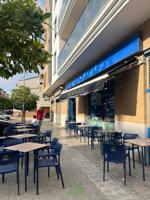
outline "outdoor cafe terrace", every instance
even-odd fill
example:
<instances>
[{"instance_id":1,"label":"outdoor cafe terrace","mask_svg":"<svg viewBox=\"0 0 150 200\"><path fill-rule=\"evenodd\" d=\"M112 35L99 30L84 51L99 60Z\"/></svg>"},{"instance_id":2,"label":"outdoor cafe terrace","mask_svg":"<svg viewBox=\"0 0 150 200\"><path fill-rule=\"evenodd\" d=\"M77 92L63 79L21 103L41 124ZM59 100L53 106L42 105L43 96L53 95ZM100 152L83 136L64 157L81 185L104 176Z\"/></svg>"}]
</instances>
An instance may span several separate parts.
<instances>
[{"instance_id":1,"label":"outdoor cafe terrace","mask_svg":"<svg viewBox=\"0 0 150 200\"><path fill-rule=\"evenodd\" d=\"M29 162L29 173L27 179L27 183L28 187L26 192L25 190L24 183L24 168L22 169L20 165L20 195L18 196L17 194L16 177L14 173L6 174L4 183L1 183L0 192L0 199L21 199L26 199L30 200L37 199L70 200L76 199L81 200L92 200L117 200L115 199L124 200L141 200L139 199L148 200L150 197L150 168L148 164L145 167L145 181L143 181L143 175L142 166L138 159L138 157L136 154L135 169L133 167L133 160L131 155L131 176L129 176L128 163L128 158L126 164L127 172L126 176L127 178L125 187L124 185L123 166L120 164L110 163L109 168L109 172L106 173L105 181L103 181L103 157L100 152L100 144L96 140L94 143L94 148L91 149L91 144L89 140L89 146L87 138L82 137L80 142L80 137L75 135L74 134L73 129L70 136L70 129L68 132L66 129L56 126L47 122L43 122L42 131L48 130L52 129L52 138L58 137L59 141L63 146L61 156L61 166L65 187L65 189L63 189L60 179L58 181L55 169L50 169L50 176L48 179L47 169L42 167L39 171L39 196L36 195L36 185L33 181L33 169L34 163L33 154L30 155ZM27 137L28 133L25 133ZM105 170L107 171L107 165Z\"/></svg>"}]
</instances>

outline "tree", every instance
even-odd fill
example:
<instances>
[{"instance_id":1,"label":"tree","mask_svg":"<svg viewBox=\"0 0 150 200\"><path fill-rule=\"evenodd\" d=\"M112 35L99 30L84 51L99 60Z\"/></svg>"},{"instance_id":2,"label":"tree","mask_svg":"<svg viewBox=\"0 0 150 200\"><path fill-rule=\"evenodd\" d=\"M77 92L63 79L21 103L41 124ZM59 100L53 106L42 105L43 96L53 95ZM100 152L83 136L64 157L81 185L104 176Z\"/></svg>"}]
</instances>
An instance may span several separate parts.
<instances>
[{"instance_id":1,"label":"tree","mask_svg":"<svg viewBox=\"0 0 150 200\"><path fill-rule=\"evenodd\" d=\"M50 17L50 13L44 13L42 9L37 5L36 1L32 0L0 0L0 77L7 78L7 79L18 73L21 73L25 71L38 73L39 69L44 67L44 64L50 63L50 54L44 50L43 38L44 34L44 21Z\"/></svg>"},{"instance_id":2,"label":"tree","mask_svg":"<svg viewBox=\"0 0 150 200\"><path fill-rule=\"evenodd\" d=\"M15 108L22 111L22 121L24 125L25 123L25 114L27 110L30 111L30 110L34 110L36 107L36 103L39 98L37 95L31 93L30 88L23 86L19 86L19 87L13 90L11 96L11 100L13 103L14 108Z\"/></svg>"},{"instance_id":3,"label":"tree","mask_svg":"<svg viewBox=\"0 0 150 200\"><path fill-rule=\"evenodd\" d=\"M13 104L11 100L11 99L4 97L0 96L0 110L12 109L13 108Z\"/></svg>"}]
</instances>

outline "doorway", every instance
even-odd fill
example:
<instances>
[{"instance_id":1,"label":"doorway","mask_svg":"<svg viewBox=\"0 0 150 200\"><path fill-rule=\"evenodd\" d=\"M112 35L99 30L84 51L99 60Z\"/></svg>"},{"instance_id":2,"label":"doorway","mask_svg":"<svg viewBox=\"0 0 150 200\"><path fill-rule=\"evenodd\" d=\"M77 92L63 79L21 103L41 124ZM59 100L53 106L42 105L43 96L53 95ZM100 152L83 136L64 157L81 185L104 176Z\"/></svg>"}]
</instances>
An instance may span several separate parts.
<instances>
[{"instance_id":1,"label":"doorway","mask_svg":"<svg viewBox=\"0 0 150 200\"><path fill-rule=\"evenodd\" d=\"M76 121L76 99L74 98L70 98L69 100L68 113L68 120L71 121Z\"/></svg>"}]
</instances>

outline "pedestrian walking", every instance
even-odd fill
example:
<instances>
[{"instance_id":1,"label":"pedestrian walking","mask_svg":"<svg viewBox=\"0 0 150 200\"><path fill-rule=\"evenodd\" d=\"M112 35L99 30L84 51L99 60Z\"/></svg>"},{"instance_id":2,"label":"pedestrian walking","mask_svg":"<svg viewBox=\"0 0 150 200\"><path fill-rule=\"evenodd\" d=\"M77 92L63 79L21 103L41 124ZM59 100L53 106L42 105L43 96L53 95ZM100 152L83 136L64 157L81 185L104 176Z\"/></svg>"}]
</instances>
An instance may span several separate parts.
<instances>
[{"instance_id":1,"label":"pedestrian walking","mask_svg":"<svg viewBox=\"0 0 150 200\"><path fill-rule=\"evenodd\" d=\"M39 128L39 131L41 127L44 114L43 108L41 107L37 110L36 115L36 117Z\"/></svg>"}]
</instances>

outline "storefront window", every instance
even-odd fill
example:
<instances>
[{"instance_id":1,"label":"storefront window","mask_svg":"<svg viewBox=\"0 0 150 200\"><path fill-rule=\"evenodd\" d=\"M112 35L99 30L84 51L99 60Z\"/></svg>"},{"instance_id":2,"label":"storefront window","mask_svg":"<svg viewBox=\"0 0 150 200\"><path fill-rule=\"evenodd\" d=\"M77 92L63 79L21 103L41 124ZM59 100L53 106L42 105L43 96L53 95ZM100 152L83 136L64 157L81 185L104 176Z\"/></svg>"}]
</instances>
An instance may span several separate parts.
<instances>
[{"instance_id":1,"label":"storefront window","mask_svg":"<svg viewBox=\"0 0 150 200\"><path fill-rule=\"evenodd\" d=\"M89 114L90 118L95 119L93 118L98 118L103 121L114 122L115 108L115 103L114 86L114 80L112 80L105 83L104 89L101 91L96 92L89 94L88 98L89 100Z\"/></svg>"}]
</instances>

